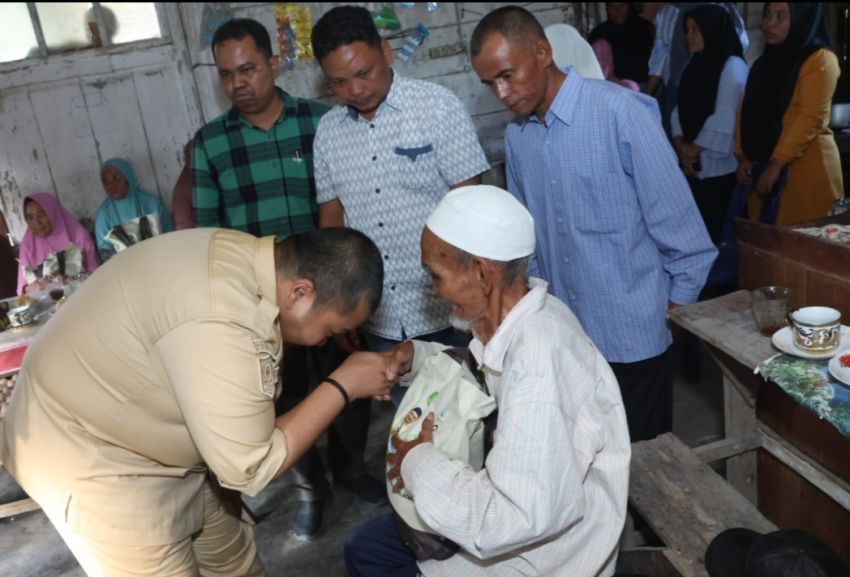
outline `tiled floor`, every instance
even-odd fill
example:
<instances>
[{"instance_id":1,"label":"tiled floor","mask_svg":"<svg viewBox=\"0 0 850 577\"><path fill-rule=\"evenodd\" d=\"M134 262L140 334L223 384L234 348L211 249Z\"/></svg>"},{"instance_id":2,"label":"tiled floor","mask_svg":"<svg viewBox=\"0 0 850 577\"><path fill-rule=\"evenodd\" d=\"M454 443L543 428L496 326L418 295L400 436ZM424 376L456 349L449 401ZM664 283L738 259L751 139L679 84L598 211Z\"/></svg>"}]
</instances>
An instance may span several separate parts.
<instances>
[{"instance_id":1,"label":"tiled floor","mask_svg":"<svg viewBox=\"0 0 850 577\"><path fill-rule=\"evenodd\" d=\"M260 520L255 529L260 553L270 577L292 576L305 577L343 577L347 575L341 557L342 546L349 531L360 523L390 511L388 506L371 506L356 501L351 493L344 489L336 489L326 509L324 531L313 542L300 542L287 534L297 504L292 490L281 480L269 486L256 498L246 500ZM0 521L0 575L19 577L80 577L84 575L44 515L38 511ZM722 409L719 371L704 353L702 357L702 373L699 382L689 383L683 377L684 372L679 365L674 397L674 432L691 446L719 438L722 430ZM386 433L394 411L387 403L374 406L367 457L371 471L376 475L382 474ZM0 502L7 502L20 495L20 490L6 472L0 472ZM681 366L681 347L677 343L676 356Z\"/></svg>"}]
</instances>

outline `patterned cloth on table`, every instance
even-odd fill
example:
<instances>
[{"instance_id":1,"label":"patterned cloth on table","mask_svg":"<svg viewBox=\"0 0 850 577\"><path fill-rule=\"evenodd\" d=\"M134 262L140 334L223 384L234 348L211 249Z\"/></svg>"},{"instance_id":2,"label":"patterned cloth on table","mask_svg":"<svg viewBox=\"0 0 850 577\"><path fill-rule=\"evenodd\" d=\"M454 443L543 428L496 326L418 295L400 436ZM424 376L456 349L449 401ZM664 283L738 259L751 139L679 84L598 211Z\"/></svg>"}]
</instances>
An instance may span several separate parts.
<instances>
[{"instance_id":1,"label":"patterned cloth on table","mask_svg":"<svg viewBox=\"0 0 850 577\"><path fill-rule=\"evenodd\" d=\"M832 424L845 436L850 437L850 385L843 384L830 374L827 360L813 360L805 359L788 354L781 354L762 362L756 370L762 377L775 383L798 403Z\"/></svg>"},{"instance_id":2,"label":"patterned cloth on table","mask_svg":"<svg viewBox=\"0 0 850 577\"><path fill-rule=\"evenodd\" d=\"M832 224L827 226L799 228L795 229L797 232L825 240L829 242L840 244L850 247L850 225L844 225Z\"/></svg>"}]
</instances>

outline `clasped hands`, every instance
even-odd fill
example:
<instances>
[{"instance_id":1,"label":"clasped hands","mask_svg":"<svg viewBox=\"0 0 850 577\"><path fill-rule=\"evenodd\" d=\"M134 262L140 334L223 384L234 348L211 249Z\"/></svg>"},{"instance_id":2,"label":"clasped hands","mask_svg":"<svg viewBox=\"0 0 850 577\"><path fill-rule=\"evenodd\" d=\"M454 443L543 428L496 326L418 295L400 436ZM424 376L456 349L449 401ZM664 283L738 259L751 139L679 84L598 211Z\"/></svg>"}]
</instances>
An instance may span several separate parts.
<instances>
[{"instance_id":1,"label":"clasped hands","mask_svg":"<svg viewBox=\"0 0 850 577\"><path fill-rule=\"evenodd\" d=\"M403 375L410 371L413 357L413 346L411 342L406 341L385 352L369 352L361 351L353 352L331 375L334 379L342 384L351 399L371 397L376 400L386 401L390 399L390 391L393 384Z\"/></svg>"},{"instance_id":2,"label":"clasped hands","mask_svg":"<svg viewBox=\"0 0 850 577\"><path fill-rule=\"evenodd\" d=\"M761 199L771 195L774 187L785 165L784 162L774 159L769 162L767 166L762 172L754 187L754 191ZM747 185L752 185L752 170L753 162L745 158L739 158L739 164L736 173L737 180L742 184Z\"/></svg>"},{"instance_id":3,"label":"clasped hands","mask_svg":"<svg viewBox=\"0 0 850 577\"><path fill-rule=\"evenodd\" d=\"M688 176L695 176L697 172L693 165L699 160L703 147L692 143L686 143L680 135L674 139L674 147L677 153L684 174Z\"/></svg>"},{"instance_id":4,"label":"clasped hands","mask_svg":"<svg viewBox=\"0 0 850 577\"><path fill-rule=\"evenodd\" d=\"M414 349L412 342L406 341L385 352L378 353L366 352L353 352L333 374L334 378L345 384L351 398L371 397L376 400L390 400L390 390L392 385L403 375L409 372L413 363ZM427 416L423 423L419 436L411 441L404 441L395 434L390 439L391 449L387 455L388 470L387 477L395 493L400 492L404 486L401 476L401 465L405 456L416 445L433 442L434 413Z\"/></svg>"}]
</instances>

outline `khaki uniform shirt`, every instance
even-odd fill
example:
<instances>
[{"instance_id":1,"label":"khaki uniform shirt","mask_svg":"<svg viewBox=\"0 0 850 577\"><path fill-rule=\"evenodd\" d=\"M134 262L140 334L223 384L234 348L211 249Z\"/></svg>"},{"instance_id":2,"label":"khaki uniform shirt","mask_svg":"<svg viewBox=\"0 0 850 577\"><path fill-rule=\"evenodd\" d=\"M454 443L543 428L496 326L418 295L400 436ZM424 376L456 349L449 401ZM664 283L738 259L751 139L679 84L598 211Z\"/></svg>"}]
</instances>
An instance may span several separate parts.
<instances>
[{"instance_id":1,"label":"khaki uniform shirt","mask_svg":"<svg viewBox=\"0 0 850 577\"><path fill-rule=\"evenodd\" d=\"M275 424L273 401L282 349L278 318L273 237L260 238L234 231L197 229L159 236L124 251L92 275L44 327L27 352L5 423L5 435L0 450L4 465L53 520L84 537L104 543L154 545L175 542L201 530L203 521L203 485L209 469L223 485L253 496L268 484L287 456L286 440Z\"/></svg>"}]
</instances>

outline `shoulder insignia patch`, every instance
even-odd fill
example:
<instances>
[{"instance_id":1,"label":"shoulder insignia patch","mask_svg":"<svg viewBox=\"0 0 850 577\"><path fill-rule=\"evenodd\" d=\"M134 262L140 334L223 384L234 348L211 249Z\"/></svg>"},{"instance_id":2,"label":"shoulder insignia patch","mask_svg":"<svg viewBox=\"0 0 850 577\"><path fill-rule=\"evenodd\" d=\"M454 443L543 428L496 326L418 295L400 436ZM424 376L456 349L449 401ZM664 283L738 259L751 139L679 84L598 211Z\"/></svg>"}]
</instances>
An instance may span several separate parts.
<instances>
[{"instance_id":1,"label":"shoulder insignia patch","mask_svg":"<svg viewBox=\"0 0 850 577\"><path fill-rule=\"evenodd\" d=\"M260 366L261 390L264 395L272 399L276 397L279 379L279 364L276 359L274 347L267 341L260 339L255 339L252 341L256 350Z\"/></svg>"}]
</instances>

